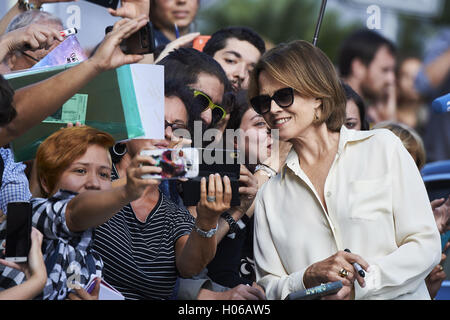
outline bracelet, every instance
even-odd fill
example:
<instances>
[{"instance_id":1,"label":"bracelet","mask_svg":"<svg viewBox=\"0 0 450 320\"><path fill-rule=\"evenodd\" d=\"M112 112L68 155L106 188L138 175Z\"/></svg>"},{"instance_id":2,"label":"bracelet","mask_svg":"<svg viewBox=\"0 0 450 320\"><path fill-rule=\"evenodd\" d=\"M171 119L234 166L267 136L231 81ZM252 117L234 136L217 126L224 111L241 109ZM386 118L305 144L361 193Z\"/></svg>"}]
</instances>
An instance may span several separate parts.
<instances>
[{"instance_id":1,"label":"bracelet","mask_svg":"<svg viewBox=\"0 0 450 320\"><path fill-rule=\"evenodd\" d=\"M194 230L201 236L205 238L211 238L217 232L218 228L218 224L217 223L216 227L211 229L207 231L205 231L201 229L196 225L194 223Z\"/></svg>"},{"instance_id":2,"label":"bracelet","mask_svg":"<svg viewBox=\"0 0 450 320\"><path fill-rule=\"evenodd\" d=\"M231 214L226 211L225 212L221 214L221 217L228 223L229 227L229 232L227 233L234 233L236 232L238 228L238 224L237 223L231 215Z\"/></svg>"},{"instance_id":3,"label":"bracelet","mask_svg":"<svg viewBox=\"0 0 450 320\"><path fill-rule=\"evenodd\" d=\"M26 11L35 10L40 10L42 6L43 5L37 6L29 1L30 0L18 0L19 9Z\"/></svg>"},{"instance_id":4,"label":"bracelet","mask_svg":"<svg viewBox=\"0 0 450 320\"><path fill-rule=\"evenodd\" d=\"M260 170L261 170L266 173L269 177L270 178L275 177L277 173L274 169L269 166L265 164L258 164L255 168L255 173Z\"/></svg>"}]
</instances>

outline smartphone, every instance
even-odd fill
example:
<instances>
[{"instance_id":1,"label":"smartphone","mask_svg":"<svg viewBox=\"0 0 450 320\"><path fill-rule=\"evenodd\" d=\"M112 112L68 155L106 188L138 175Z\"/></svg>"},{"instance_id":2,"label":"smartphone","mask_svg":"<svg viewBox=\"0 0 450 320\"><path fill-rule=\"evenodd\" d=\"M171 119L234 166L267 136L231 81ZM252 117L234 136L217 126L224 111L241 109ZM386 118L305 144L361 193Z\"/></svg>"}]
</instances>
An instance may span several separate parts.
<instances>
[{"instance_id":1,"label":"smartphone","mask_svg":"<svg viewBox=\"0 0 450 320\"><path fill-rule=\"evenodd\" d=\"M208 184L208 178L210 174L220 173L221 177L228 176L230 180L232 192L231 206L239 206L240 204L239 186L240 168L240 154L239 150L223 149L199 149L200 162L199 167L199 172L198 176L185 182L182 182L183 192L182 196L184 205L187 206L196 206L200 199L200 182L202 177L206 178Z\"/></svg>"},{"instance_id":2,"label":"smartphone","mask_svg":"<svg viewBox=\"0 0 450 320\"><path fill-rule=\"evenodd\" d=\"M153 53L155 49L155 44L153 28L151 22L149 22L136 32L126 39L122 40L120 47L122 51L126 54L139 54L141 55L146 54ZM105 28L105 33L109 33L113 28L113 26L109 26Z\"/></svg>"},{"instance_id":3,"label":"smartphone","mask_svg":"<svg viewBox=\"0 0 450 320\"><path fill-rule=\"evenodd\" d=\"M199 51L203 51L203 49L206 44L211 37L212 36L206 35L201 35L197 37L196 37L193 42L193 48Z\"/></svg>"},{"instance_id":4,"label":"smartphone","mask_svg":"<svg viewBox=\"0 0 450 320\"><path fill-rule=\"evenodd\" d=\"M331 282L307 289L297 291L289 294L284 300L314 300L327 295L331 295L337 293L343 286L342 281L334 281L336 282Z\"/></svg>"},{"instance_id":5,"label":"smartphone","mask_svg":"<svg viewBox=\"0 0 450 320\"><path fill-rule=\"evenodd\" d=\"M6 260L14 262L26 262L31 245L31 230L32 206L30 202L10 202L7 206L6 238L5 259Z\"/></svg>"},{"instance_id":6,"label":"smartphone","mask_svg":"<svg viewBox=\"0 0 450 320\"><path fill-rule=\"evenodd\" d=\"M147 174L142 176L142 178L165 179L193 178L198 176L199 172L199 153L197 148L182 148L180 149L157 149L153 150L143 149L140 154L146 156L151 156L156 162L156 166L161 167L162 171L161 174Z\"/></svg>"},{"instance_id":7,"label":"smartphone","mask_svg":"<svg viewBox=\"0 0 450 320\"><path fill-rule=\"evenodd\" d=\"M117 9L118 4L119 0L85 0L88 2L105 7L115 9Z\"/></svg>"}]
</instances>

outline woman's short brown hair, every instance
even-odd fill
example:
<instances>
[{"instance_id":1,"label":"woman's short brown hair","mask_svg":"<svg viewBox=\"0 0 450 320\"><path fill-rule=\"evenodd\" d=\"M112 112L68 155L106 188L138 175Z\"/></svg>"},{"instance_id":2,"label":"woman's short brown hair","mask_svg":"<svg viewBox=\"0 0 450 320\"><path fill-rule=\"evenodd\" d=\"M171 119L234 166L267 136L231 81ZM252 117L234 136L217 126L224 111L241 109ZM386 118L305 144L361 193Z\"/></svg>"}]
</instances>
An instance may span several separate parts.
<instances>
[{"instance_id":1,"label":"woman's short brown hair","mask_svg":"<svg viewBox=\"0 0 450 320\"><path fill-rule=\"evenodd\" d=\"M306 41L301 40L297 40L286 44L283 43L268 51L261 57L250 76L249 93L249 99L258 95L260 91L259 84L259 76L262 71L267 72L271 77L287 86L292 88L301 96L307 98L318 98L322 100L321 111L317 124L326 123L328 129L332 131L339 131L341 127L345 122L346 116L346 101L345 94L336 71L330 59L318 48Z\"/></svg>"},{"instance_id":2,"label":"woman's short brown hair","mask_svg":"<svg viewBox=\"0 0 450 320\"><path fill-rule=\"evenodd\" d=\"M88 126L75 126L58 130L42 142L37 151L36 156L36 160L37 177L41 193L45 196L50 196L43 187L42 182L44 181L49 192L53 192L63 172L77 159L85 154L89 146L94 145L99 145L103 147L107 150L114 145L114 139L110 134Z\"/></svg>"},{"instance_id":3,"label":"woman's short brown hair","mask_svg":"<svg viewBox=\"0 0 450 320\"><path fill-rule=\"evenodd\" d=\"M390 121L385 121L376 124L371 129L378 129L383 128L387 129L391 131L400 139L404 146L414 159L417 166L420 171L426 162L426 153L423 141L419 134L412 128L402 123L398 123Z\"/></svg>"}]
</instances>

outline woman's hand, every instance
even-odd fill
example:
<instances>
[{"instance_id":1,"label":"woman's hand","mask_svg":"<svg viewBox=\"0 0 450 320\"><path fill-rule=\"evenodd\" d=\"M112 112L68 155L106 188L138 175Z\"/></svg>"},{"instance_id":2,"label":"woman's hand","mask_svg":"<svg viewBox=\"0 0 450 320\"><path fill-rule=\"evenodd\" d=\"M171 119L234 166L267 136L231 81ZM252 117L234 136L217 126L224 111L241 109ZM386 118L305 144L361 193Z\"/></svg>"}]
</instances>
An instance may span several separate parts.
<instances>
[{"instance_id":1,"label":"woman's hand","mask_svg":"<svg viewBox=\"0 0 450 320\"><path fill-rule=\"evenodd\" d=\"M252 204L254 200L258 190L258 180L254 176L245 166L241 164L240 167L240 174L239 181L241 185L239 188L240 200L241 205L237 207L233 207L233 209L236 209L242 213L242 215L245 214Z\"/></svg>"},{"instance_id":2,"label":"woman's hand","mask_svg":"<svg viewBox=\"0 0 450 320\"><path fill-rule=\"evenodd\" d=\"M342 281L343 285L347 287L353 287L353 283L356 279L361 287L365 286L364 278L359 275L353 267L352 263L357 262L365 271L369 267L368 263L358 255L339 250L336 254L324 260L313 264L306 269L303 279L306 288L314 287L323 283L338 281ZM342 276L340 272L344 268L348 273L347 277Z\"/></svg>"},{"instance_id":3,"label":"woman's hand","mask_svg":"<svg viewBox=\"0 0 450 320\"><path fill-rule=\"evenodd\" d=\"M4 56L13 52L23 50L30 50L47 49L53 45L54 41L58 41L60 42L64 41L64 37L61 36L60 31L45 25L34 23L24 27L20 28L7 33L1 36L1 47L6 51L1 54Z\"/></svg>"},{"instance_id":4,"label":"woman's hand","mask_svg":"<svg viewBox=\"0 0 450 320\"><path fill-rule=\"evenodd\" d=\"M143 15L149 18L150 8L150 0L121 0L121 4L120 8L116 9L108 8L108 12L113 16L118 17L133 19Z\"/></svg>"},{"instance_id":5,"label":"woman's hand","mask_svg":"<svg viewBox=\"0 0 450 320\"><path fill-rule=\"evenodd\" d=\"M205 225L209 226L203 230L210 229L211 225L215 227L221 214L229 209L232 195L230 179L226 176L222 179L219 173L209 175L208 189L206 185L206 178L202 177L200 185L200 200L197 206L197 220L198 226L203 229L201 225L202 221Z\"/></svg>"},{"instance_id":6,"label":"woman's hand","mask_svg":"<svg viewBox=\"0 0 450 320\"><path fill-rule=\"evenodd\" d=\"M88 293L85 289L81 288L76 288L74 293L69 293L68 297L66 298L69 300L98 300L99 297L100 285L101 280L97 278L95 279L96 283L91 293Z\"/></svg>"},{"instance_id":7,"label":"woman's hand","mask_svg":"<svg viewBox=\"0 0 450 320\"><path fill-rule=\"evenodd\" d=\"M25 273L27 280L31 280L33 279L40 283L43 289L47 280L47 273L41 249L43 239L43 235L39 230L32 226L31 237L31 247L28 256L27 263L20 264L0 259L0 263L4 265L18 270Z\"/></svg>"},{"instance_id":8,"label":"woman's hand","mask_svg":"<svg viewBox=\"0 0 450 320\"><path fill-rule=\"evenodd\" d=\"M190 33L180 37L177 39L172 41L165 46L164 50L160 53L158 57L155 61L154 63L156 64L169 54L176 49L187 46L188 45L193 42L194 39L200 35L199 31L194 33Z\"/></svg>"},{"instance_id":9,"label":"woman's hand","mask_svg":"<svg viewBox=\"0 0 450 320\"><path fill-rule=\"evenodd\" d=\"M425 278L425 282L431 298L434 299L438 292L441 287L442 283L446 278L446 274L442 266L444 263L446 259L446 255L442 253L440 264L439 264L433 268L429 275Z\"/></svg>"},{"instance_id":10,"label":"woman's hand","mask_svg":"<svg viewBox=\"0 0 450 320\"><path fill-rule=\"evenodd\" d=\"M159 184L161 182L159 180L147 178L143 178L142 176L148 174L160 174L162 170L161 168L155 166L156 162L152 157L148 156L142 156L137 154L132 160L126 171L127 178L125 188L127 194L129 199L133 201L137 199L142 195L146 188L152 185L154 186Z\"/></svg>"},{"instance_id":11,"label":"woman's hand","mask_svg":"<svg viewBox=\"0 0 450 320\"><path fill-rule=\"evenodd\" d=\"M436 199L431 202L431 205L436 223L439 231L441 234L444 233L449 230L450 226L449 227L450 211L450 196L448 197L446 201L445 198Z\"/></svg>"},{"instance_id":12,"label":"woman's hand","mask_svg":"<svg viewBox=\"0 0 450 320\"><path fill-rule=\"evenodd\" d=\"M128 64L136 63L145 57L141 55L129 54L124 54L120 48L120 45L122 41L130 36L144 26L149 21L145 16L141 16L134 19L122 19L115 23L112 31L107 34L99 47L93 56L86 61L90 61L99 72L117 68L123 65Z\"/></svg>"}]
</instances>

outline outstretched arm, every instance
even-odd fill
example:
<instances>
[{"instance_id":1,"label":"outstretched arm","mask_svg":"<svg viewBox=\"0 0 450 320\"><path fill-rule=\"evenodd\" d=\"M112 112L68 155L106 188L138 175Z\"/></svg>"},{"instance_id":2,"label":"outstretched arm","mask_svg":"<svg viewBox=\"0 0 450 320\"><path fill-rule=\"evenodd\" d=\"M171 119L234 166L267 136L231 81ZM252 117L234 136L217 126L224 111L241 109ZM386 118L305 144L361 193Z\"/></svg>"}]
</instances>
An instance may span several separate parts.
<instances>
[{"instance_id":1,"label":"outstretched arm","mask_svg":"<svg viewBox=\"0 0 450 320\"><path fill-rule=\"evenodd\" d=\"M136 63L142 59L142 55L125 55L121 50L119 46L122 40L128 37L142 27L149 20L143 16L135 19L124 19L116 22L112 31L106 35L104 40L96 52L92 57L76 66L38 83L22 88L16 91L13 102L17 111L17 117L9 124L0 130L0 145L4 145L18 137L30 128L39 123L57 110L70 98L98 74L107 70L114 69L126 64Z\"/></svg>"}]
</instances>

